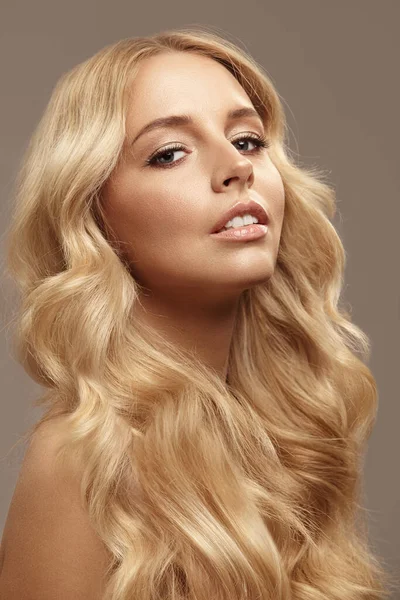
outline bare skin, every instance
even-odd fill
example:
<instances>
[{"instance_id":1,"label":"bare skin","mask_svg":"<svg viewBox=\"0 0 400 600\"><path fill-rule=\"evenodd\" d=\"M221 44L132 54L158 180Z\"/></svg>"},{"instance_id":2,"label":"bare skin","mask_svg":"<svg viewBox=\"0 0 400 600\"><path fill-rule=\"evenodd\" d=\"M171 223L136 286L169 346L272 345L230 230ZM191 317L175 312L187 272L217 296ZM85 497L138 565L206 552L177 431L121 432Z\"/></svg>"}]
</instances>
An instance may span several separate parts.
<instances>
[{"instance_id":1,"label":"bare skin","mask_svg":"<svg viewBox=\"0 0 400 600\"><path fill-rule=\"evenodd\" d=\"M80 486L82 466L78 464L60 468L55 462L55 454L65 430L62 417L43 424L33 435L25 454L7 516L0 548L0 600L97 600L102 597L105 585L105 574L112 557L93 528L85 508L81 505Z\"/></svg>"},{"instance_id":2,"label":"bare skin","mask_svg":"<svg viewBox=\"0 0 400 600\"><path fill-rule=\"evenodd\" d=\"M262 136L265 132L261 120L255 115L229 121L226 116L231 109L253 106L249 97L236 79L221 65L212 59L185 52L175 52L144 59L131 90L130 110L127 118L126 159L119 164L104 189L103 205L107 220L122 246L131 266L132 274L145 290L137 307L136 317L155 328L173 342L196 351L199 357L225 380L227 373L227 362L240 295L246 289L266 281L273 275L281 234L285 200L282 180L265 147L258 152L253 139L243 139L247 133ZM222 214L238 201L248 202L253 199L263 205L270 217L268 234L258 240L236 243L229 243L210 237L210 231ZM194 125L178 125L153 129L132 142L145 125L160 117L188 114L194 119ZM146 159L173 143L180 143L184 149L168 150L151 165L146 165Z\"/></svg>"}]
</instances>

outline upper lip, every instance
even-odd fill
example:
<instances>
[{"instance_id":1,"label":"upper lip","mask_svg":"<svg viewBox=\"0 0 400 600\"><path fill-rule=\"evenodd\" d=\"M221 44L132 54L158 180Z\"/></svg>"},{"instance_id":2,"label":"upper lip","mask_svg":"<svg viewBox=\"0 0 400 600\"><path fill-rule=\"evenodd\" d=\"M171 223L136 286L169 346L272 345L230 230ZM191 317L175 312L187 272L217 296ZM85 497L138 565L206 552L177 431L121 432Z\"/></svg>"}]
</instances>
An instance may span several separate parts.
<instances>
[{"instance_id":1,"label":"upper lip","mask_svg":"<svg viewBox=\"0 0 400 600\"><path fill-rule=\"evenodd\" d=\"M269 223L269 217L264 207L254 200L252 200L246 203L240 202L235 204L225 213L221 217L212 229L211 233L215 233L221 230L227 222L238 216L242 216L246 214L250 214L258 219L258 223L266 225Z\"/></svg>"}]
</instances>

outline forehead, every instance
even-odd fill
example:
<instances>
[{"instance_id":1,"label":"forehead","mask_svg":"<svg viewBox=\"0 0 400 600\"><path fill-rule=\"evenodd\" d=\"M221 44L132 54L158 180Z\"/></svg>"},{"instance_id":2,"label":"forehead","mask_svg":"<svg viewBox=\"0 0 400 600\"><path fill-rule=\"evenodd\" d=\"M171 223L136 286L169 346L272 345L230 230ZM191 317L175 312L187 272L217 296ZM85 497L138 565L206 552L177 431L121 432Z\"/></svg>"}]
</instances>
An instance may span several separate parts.
<instances>
[{"instance_id":1,"label":"forehead","mask_svg":"<svg viewBox=\"0 0 400 600\"><path fill-rule=\"evenodd\" d=\"M251 105L249 97L238 81L223 65L212 59L189 52L174 52L164 53L144 59L140 64L136 75L130 87L130 110L135 113L135 120L142 122L141 114L146 113L146 119L159 117L176 111L189 113L196 109L214 112L225 111L235 106L239 102Z\"/></svg>"}]
</instances>

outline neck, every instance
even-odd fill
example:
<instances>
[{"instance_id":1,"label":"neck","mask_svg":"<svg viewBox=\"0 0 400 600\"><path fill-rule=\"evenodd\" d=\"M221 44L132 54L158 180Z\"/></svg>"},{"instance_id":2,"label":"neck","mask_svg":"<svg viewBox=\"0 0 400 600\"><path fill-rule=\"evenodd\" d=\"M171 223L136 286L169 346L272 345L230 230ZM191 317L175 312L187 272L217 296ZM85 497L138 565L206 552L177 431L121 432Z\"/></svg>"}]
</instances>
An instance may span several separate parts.
<instances>
[{"instance_id":1,"label":"neck","mask_svg":"<svg viewBox=\"0 0 400 600\"><path fill-rule=\"evenodd\" d=\"M194 293L192 298L186 293L168 297L147 293L141 295L140 299L135 308L135 318L163 335L167 340L193 352L203 363L212 368L226 381L230 346L237 312L238 298L217 302L213 302L208 298L206 303L200 303Z\"/></svg>"}]
</instances>

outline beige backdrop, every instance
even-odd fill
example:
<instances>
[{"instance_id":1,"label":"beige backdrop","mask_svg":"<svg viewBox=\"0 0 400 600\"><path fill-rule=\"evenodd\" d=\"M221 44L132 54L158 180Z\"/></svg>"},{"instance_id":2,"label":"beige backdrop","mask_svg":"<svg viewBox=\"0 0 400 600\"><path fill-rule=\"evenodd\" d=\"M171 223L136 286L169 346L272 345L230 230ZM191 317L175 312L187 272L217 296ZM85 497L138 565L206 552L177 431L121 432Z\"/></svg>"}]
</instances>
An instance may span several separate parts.
<instances>
[{"instance_id":1,"label":"beige backdrop","mask_svg":"<svg viewBox=\"0 0 400 600\"><path fill-rule=\"evenodd\" d=\"M153 33L163 29L201 24L210 26L241 44L264 66L276 86L284 105L290 129L290 145L306 165L316 164L327 171L337 192L339 211L335 223L345 245L347 260L345 297L352 309L353 319L372 339L372 357L369 365L378 382L379 394L378 419L369 443L365 461L366 504L370 517L371 538L376 550L387 562L392 570L400 574L400 514L399 367L400 296L399 291L399 114L400 0L276 0L237 0L167 1L138 2L117 0L102 3L85 0L16 2L3 3L0 22L1 110L0 142L1 252L2 266L4 259L4 234L9 221L12 185L22 152L49 99L53 86L61 74L108 44L122 38ZM11 283L3 277L0 298L1 305L0 506L0 529L4 525L23 454L23 445L11 453L10 448L41 412L30 405L42 391L10 356L10 316L15 296Z\"/></svg>"}]
</instances>

